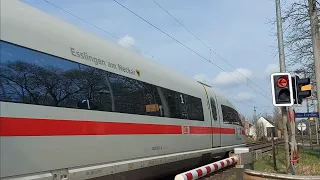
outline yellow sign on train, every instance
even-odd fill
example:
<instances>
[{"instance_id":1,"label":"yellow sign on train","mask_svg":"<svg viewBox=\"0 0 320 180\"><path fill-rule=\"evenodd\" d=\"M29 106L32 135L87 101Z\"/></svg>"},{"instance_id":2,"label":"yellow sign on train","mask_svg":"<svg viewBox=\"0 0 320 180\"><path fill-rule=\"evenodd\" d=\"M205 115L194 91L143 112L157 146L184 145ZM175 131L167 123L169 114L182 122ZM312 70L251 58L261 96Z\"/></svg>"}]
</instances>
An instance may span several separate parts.
<instances>
[{"instance_id":1,"label":"yellow sign on train","mask_svg":"<svg viewBox=\"0 0 320 180\"><path fill-rule=\"evenodd\" d=\"M155 112L159 111L159 105L157 104L147 104L146 107L146 112Z\"/></svg>"}]
</instances>

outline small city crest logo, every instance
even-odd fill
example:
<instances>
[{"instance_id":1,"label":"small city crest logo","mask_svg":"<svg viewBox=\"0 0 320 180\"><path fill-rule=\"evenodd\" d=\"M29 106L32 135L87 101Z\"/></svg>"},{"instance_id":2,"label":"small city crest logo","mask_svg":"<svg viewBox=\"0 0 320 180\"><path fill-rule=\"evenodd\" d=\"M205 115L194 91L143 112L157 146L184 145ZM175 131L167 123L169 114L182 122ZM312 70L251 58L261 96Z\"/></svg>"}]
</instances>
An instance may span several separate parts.
<instances>
[{"instance_id":1,"label":"small city crest logo","mask_svg":"<svg viewBox=\"0 0 320 180\"><path fill-rule=\"evenodd\" d=\"M140 77L140 71L138 70L136 70L137 75Z\"/></svg>"}]
</instances>

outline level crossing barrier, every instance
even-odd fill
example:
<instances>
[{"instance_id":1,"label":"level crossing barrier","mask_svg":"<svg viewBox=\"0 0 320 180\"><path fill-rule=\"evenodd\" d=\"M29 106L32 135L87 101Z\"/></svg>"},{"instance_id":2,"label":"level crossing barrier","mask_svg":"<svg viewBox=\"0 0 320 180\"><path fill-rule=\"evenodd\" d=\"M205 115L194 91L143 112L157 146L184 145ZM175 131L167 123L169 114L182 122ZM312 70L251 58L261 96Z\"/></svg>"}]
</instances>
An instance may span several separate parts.
<instances>
[{"instance_id":1,"label":"level crossing barrier","mask_svg":"<svg viewBox=\"0 0 320 180\"><path fill-rule=\"evenodd\" d=\"M291 155L290 160L291 164L291 168L294 168L294 166L293 165L300 159L299 154L299 153L295 136L296 124L296 115L295 111L291 108L289 108L288 111L288 117L291 129L291 139L290 143ZM292 169L293 173L295 171Z\"/></svg>"},{"instance_id":2,"label":"level crossing barrier","mask_svg":"<svg viewBox=\"0 0 320 180\"><path fill-rule=\"evenodd\" d=\"M208 174L215 172L228 166L233 165L239 160L238 156L233 156L228 158L209 164L195 169L176 175L174 180L194 180L207 175Z\"/></svg>"}]
</instances>

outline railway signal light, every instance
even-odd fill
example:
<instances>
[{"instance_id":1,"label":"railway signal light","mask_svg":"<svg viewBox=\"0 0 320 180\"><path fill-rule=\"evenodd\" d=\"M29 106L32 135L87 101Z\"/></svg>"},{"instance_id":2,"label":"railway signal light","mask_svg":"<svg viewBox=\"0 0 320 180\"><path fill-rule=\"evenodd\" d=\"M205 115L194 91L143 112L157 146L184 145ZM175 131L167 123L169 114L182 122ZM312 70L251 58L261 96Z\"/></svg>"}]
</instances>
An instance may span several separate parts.
<instances>
[{"instance_id":1,"label":"railway signal light","mask_svg":"<svg viewBox=\"0 0 320 180\"><path fill-rule=\"evenodd\" d=\"M273 102L274 106L292 106L294 103L294 97L293 99L294 94L292 84L292 79L290 73L275 73L271 74L271 82L272 88Z\"/></svg>"},{"instance_id":2,"label":"railway signal light","mask_svg":"<svg viewBox=\"0 0 320 180\"><path fill-rule=\"evenodd\" d=\"M294 83L293 84L294 92L294 96L295 104L301 104L303 100L303 99L307 98L311 96L311 89L310 78L304 78L300 79L299 76L296 76L292 78Z\"/></svg>"}]
</instances>

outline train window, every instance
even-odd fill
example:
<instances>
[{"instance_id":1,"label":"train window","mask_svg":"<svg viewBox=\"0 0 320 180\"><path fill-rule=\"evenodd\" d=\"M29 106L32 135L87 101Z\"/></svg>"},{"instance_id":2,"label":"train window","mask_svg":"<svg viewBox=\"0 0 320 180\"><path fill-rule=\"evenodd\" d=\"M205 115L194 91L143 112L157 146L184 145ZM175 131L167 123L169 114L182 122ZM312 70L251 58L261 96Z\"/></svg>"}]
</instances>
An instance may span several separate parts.
<instances>
[{"instance_id":1,"label":"train window","mask_svg":"<svg viewBox=\"0 0 320 180\"><path fill-rule=\"evenodd\" d=\"M211 96L210 98L211 106L213 118L215 120L217 120L217 113L215 101Z\"/></svg>"},{"instance_id":2,"label":"train window","mask_svg":"<svg viewBox=\"0 0 320 180\"><path fill-rule=\"evenodd\" d=\"M199 120L203 121L204 119L202 104L202 102L200 98L198 98L191 96L187 95L186 98L187 107L188 111L188 118L191 119Z\"/></svg>"},{"instance_id":3,"label":"train window","mask_svg":"<svg viewBox=\"0 0 320 180\"><path fill-rule=\"evenodd\" d=\"M3 101L49 106L84 109L134 114L196 120L204 121L201 99L147 83L103 70L64 59L1 41L1 45L0 56L1 60L0 69L0 100Z\"/></svg>"},{"instance_id":4,"label":"train window","mask_svg":"<svg viewBox=\"0 0 320 180\"><path fill-rule=\"evenodd\" d=\"M163 88L157 87L157 91L159 95L159 99L161 100L161 104L160 102L162 108L163 116L174 118L185 119L204 121L204 117L203 112L201 99L188 95L174 91Z\"/></svg>"},{"instance_id":5,"label":"train window","mask_svg":"<svg viewBox=\"0 0 320 180\"><path fill-rule=\"evenodd\" d=\"M176 118L180 118L182 116L181 109L181 102L179 94L178 94L174 91L166 89L163 89L165 96L165 102L168 106L168 108L170 112L168 117Z\"/></svg>"},{"instance_id":6,"label":"train window","mask_svg":"<svg viewBox=\"0 0 320 180\"><path fill-rule=\"evenodd\" d=\"M243 126L240 119L238 112L232 108L228 106L222 105L221 105L223 117L223 122L227 124L234 124L238 125Z\"/></svg>"}]
</instances>

